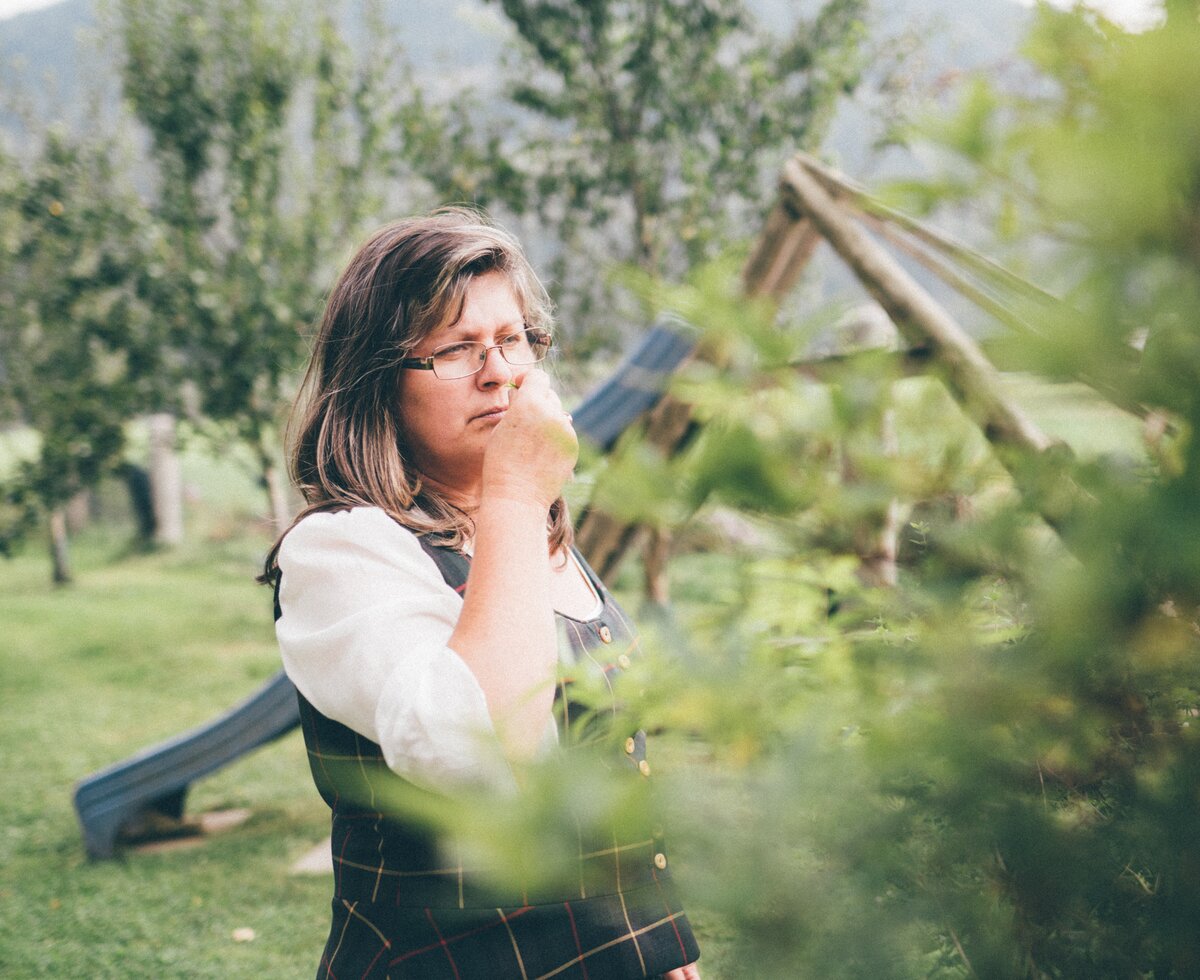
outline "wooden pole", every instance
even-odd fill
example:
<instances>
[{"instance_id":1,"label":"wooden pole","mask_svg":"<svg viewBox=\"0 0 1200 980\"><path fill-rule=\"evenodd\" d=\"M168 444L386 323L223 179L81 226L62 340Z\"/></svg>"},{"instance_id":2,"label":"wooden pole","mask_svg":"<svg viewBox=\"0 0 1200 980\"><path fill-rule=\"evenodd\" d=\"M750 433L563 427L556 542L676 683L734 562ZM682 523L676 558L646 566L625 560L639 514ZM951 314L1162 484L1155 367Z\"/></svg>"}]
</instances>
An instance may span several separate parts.
<instances>
[{"instance_id":1,"label":"wooden pole","mask_svg":"<svg viewBox=\"0 0 1200 980\"><path fill-rule=\"evenodd\" d=\"M907 239L888 222L869 212L864 212L862 216L864 221L873 231L921 264L957 292L1007 326L1027 336L1037 336L1038 331L1004 302L970 281L945 260ZM1152 413L1148 407L1129 398L1120 386L1102 378L1081 373L1076 376L1078 381L1092 388L1095 392L1115 406L1143 420ZM1131 349L1128 363L1133 364L1135 358Z\"/></svg>"},{"instance_id":2,"label":"wooden pole","mask_svg":"<svg viewBox=\"0 0 1200 980\"><path fill-rule=\"evenodd\" d=\"M978 425L1033 505L1052 526L1060 527L1079 499L1077 488L1036 464L1052 457L1056 444L1003 392L998 373L977 344L886 250L872 239L847 210L856 209L862 217L897 225L928 247L962 262L983 278L1041 303L1060 303L1057 298L969 248L871 198L864 191L803 153L786 164L780 183L781 199L768 216L763 232L742 274L745 296L780 299L792 289L821 239L828 241L896 325L911 350L902 356L910 368L926 362L940 372L954 396ZM612 575L639 534L636 526L592 507L582 517L576 538L587 560L603 575ZM676 452L692 426L689 407L666 395L645 423L646 439L668 454ZM979 289L964 291L995 313L1013 314ZM825 363L798 366L799 370L819 373ZM954 285L962 291L963 277L952 277Z\"/></svg>"},{"instance_id":3,"label":"wooden pole","mask_svg":"<svg viewBox=\"0 0 1200 980\"><path fill-rule=\"evenodd\" d=\"M779 300L794 287L820 240L820 235L812 223L802 219L786 201L781 201L771 212L756 247L743 272L743 288L748 297L769 296ZM576 530L576 543L590 565L603 577L612 576L640 535L637 526L595 507L589 507L581 517ZM691 408L667 393L649 415L645 424L645 439L669 456L678 450L692 428ZM654 559L656 581L650 582L651 592L666 596L666 583L662 580L663 544L657 541Z\"/></svg>"},{"instance_id":4,"label":"wooden pole","mask_svg":"<svg viewBox=\"0 0 1200 980\"><path fill-rule=\"evenodd\" d=\"M576 529L576 545L594 570L604 579L613 576L630 549L639 540L641 528L600 508L591 506L583 514ZM648 413L645 423L645 440L667 456L674 454L687 438L692 426L691 407L668 394ZM668 589L661 577L665 572L665 563L657 558L651 562L658 570L659 582L648 582L648 595L666 596ZM661 557L663 544L657 541L656 555Z\"/></svg>"},{"instance_id":5,"label":"wooden pole","mask_svg":"<svg viewBox=\"0 0 1200 980\"><path fill-rule=\"evenodd\" d=\"M783 190L798 212L804 213L885 310L910 346L928 348L934 365L960 404L998 451L998 455L1032 503L1052 526L1059 527L1074 505L1076 492L1031 466L1056 444L1002 391L999 375L977 344L932 297L925 292L886 250L880 246L850 217L843 212L817 179L807 169L801 156L785 165Z\"/></svg>"},{"instance_id":6,"label":"wooden pole","mask_svg":"<svg viewBox=\"0 0 1200 980\"><path fill-rule=\"evenodd\" d=\"M748 297L769 296L779 300L792 290L820 241L820 236L812 223L781 202L770 213L756 246L743 272L744 291Z\"/></svg>"},{"instance_id":7,"label":"wooden pole","mask_svg":"<svg viewBox=\"0 0 1200 980\"><path fill-rule=\"evenodd\" d=\"M908 215L881 202L848 178L806 154L800 154L794 159L818 181L831 197L845 203L859 213L880 219L903 230L932 249L946 255L997 285L1042 304L1057 306L1062 304L1062 300L1046 290L1014 273L996 261L948 235Z\"/></svg>"},{"instance_id":8,"label":"wooden pole","mask_svg":"<svg viewBox=\"0 0 1200 980\"><path fill-rule=\"evenodd\" d=\"M785 166L784 190L810 219L888 314L910 346L930 348L933 361L943 368L949 386L991 440L1039 455L1053 443L1025 413L1002 393L998 374L977 344L932 297L927 294L891 255L875 243L854 221L839 211L834 201L796 158Z\"/></svg>"}]
</instances>

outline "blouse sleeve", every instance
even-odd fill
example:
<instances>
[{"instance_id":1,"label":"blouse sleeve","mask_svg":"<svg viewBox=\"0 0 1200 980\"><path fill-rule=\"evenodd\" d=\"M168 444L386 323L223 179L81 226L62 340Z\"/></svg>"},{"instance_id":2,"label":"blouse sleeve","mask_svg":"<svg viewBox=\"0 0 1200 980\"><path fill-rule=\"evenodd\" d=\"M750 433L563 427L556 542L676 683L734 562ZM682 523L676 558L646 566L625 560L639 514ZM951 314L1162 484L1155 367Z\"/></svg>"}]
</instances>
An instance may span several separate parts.
<instances>
[{"instance_id":1,"label":"blouse sleeve","mask_svg":"<svg viewBox=\"0 0 1200 980\"><path fill-rule=\"evenodd\" d=\"M296 525L285 538L279 552L281 616L275 627L285 669L299 691L317 710L379 744L390 769L424 787L443 791L469 782L510 789L513 777L500 751L483 692L471 670L447 644L461 611L462 599L449 587L414 535L376 508L356 508L345 511L313 514Z\"/></svg>"}]
</instances>

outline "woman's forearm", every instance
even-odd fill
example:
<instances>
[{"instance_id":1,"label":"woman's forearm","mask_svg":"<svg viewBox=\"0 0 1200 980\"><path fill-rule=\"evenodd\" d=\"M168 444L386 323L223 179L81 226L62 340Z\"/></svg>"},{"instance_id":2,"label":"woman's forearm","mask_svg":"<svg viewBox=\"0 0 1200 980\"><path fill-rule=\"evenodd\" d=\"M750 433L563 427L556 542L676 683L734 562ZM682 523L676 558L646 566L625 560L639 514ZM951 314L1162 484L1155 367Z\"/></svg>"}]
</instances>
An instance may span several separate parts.
<instances>
[{"instance_id":1,"label":"woman's forearm","mask_svg":"<svg viewBox=\"0 0 1200 980\"><path fill-rule=\"evenodd\" d=\"M516 759L532 757L544 735L553 700L557 660L557 635L550 595L551 588L545 510L535 502L499 497L485 497L475 515L474 553L461 615L448 644L473 671L486 697L490 714L506 754Z\"/></svg>"}]
</instances>

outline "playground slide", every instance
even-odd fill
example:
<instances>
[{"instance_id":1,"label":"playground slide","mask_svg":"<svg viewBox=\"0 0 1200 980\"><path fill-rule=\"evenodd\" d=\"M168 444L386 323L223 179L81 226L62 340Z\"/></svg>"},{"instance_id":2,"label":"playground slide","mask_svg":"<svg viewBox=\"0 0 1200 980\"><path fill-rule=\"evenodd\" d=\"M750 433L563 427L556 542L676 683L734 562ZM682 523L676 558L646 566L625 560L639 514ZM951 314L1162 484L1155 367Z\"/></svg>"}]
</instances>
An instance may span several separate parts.
<instances>
[{"instance_id":1,"label":"playground slide","mask_svg":"<svg viewBox=\"0 0 1200 980\"><path fill-rule=\"evenodd\" d=\"M282 670L249 698L207 724L148 749L82 780L75 789L74 803L82 827L86 851L91 858L113 857L121 832L154 817L181 819L189 784L299 725L298 707L294 688Z\"/></svg>"},{"instance_id":2,"label":"playground slide","mask_svg":"<svg viewBox=\"0 0 1200 980\"><path fill-rule=\"evenodd\" d=\"M573 410L573 425L577 432L606 452L611 449L623 431L659 401L670 375L690 353L694 345L692 331L681 319L663 317L644 337L623 363Z\"/></svg>"},{"instance_id":3,"label":"playground slide","mask_svg":"<svg viewBox=\"0 0 1200 980\"><path fill-rule=\"evenodd\" d=\"M250 697L207 724L152 747L83 779L76 785L74 800L88 856L94 859L112 858L123 834L156 818L180 820L190 784L257 748L284 735L300 723L294 687L282 670ZM573 411L574 426L579 433L607 452L625 429L658 401L671 373L689 354L694 343L682 321L663 319L648 332L626 360Z\"/></svg>"}]
</instances>

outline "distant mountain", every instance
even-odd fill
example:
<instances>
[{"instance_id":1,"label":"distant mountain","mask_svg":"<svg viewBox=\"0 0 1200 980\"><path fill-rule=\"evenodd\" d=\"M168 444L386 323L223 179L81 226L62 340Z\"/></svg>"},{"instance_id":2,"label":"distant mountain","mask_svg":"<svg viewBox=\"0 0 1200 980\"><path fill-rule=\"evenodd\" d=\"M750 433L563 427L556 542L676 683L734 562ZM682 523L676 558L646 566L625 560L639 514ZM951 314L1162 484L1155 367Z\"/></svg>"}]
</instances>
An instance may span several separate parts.
<instances>
[{"instance_id":1,"label":"distant mountain","mask_svg":"<svg viewBox=\"0 0 1200 980\"><path fill-rule=\"evenodd\" d=\"M87 85L82 65L93 60L84 53L93 47L87 39L96 27L93 0L63 0L57 4L0 21L0 84L8 102L16 92L25 98L39 117L75 122L87 101ZM12 118L0 114L0 125L13 125Z\"/></svg>"},{"instance_id":2,"label":"distant mountain","mask_svg":"<svg viewBox=\"0 0 1200 980\"><path fill-rule=\"evenodd\" d=\"M8 93L22 90L38 117L74 122L97 111L90 101L112 101L111 49L97 37L98 20L95 0L62 0L57 4L0 21L0 86ZM1005 0L878 0L873 16L877 37L919 39L920 51L908 66L925 84L968 69L993 68L1013 59L1030 18L1030 10ZM386 6L420 78L435 91L475 81L485 92L494 81L508 29L494 7L478 0L404 0ZM750 0L764 25L784 30L799 11L817 10L820 0ZM855 146L855 135L869 127L869 107L848 105L836 128L838 144L844 144L851 158L859 158L866 149ZM14 122L0 117L0 127Z\"/></svg>"}]
</instances>

